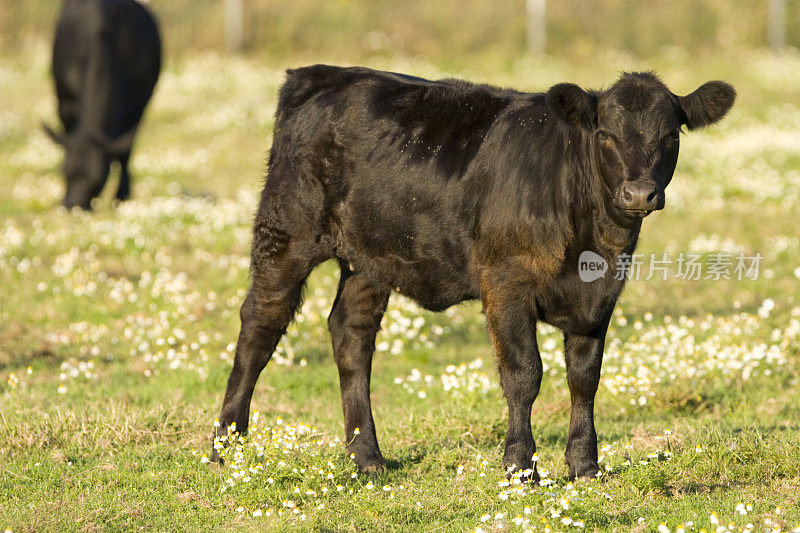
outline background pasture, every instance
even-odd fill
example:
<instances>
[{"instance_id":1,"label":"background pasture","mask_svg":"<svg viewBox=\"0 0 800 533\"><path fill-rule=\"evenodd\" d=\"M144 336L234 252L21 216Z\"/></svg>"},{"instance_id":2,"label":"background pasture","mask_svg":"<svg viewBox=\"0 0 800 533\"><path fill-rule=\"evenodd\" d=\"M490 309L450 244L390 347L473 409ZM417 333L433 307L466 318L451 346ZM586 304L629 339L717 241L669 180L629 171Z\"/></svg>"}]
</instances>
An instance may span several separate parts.
<instances>
[{"instance_id":1,"label":"background pasture","mask_svg":"<svg viewBox=\"0 0 800 533\"><path fill-rule=\"evenodd\" d=\"M710 25L686 30L679 8L669 20L661 2L625 24L617 16L629 2L595 2L597 31L558 30L560 23L581 27L585 11L554 9L548 56L526 57L518 3L412 3L400 14L386 3L332 2L251 2L250 53L245 57L220 54L217 2L152 2L168 44L165 68L142 127L133 161L134 199L116 208L101 200L94 213L67 212L55 206L63 195L59 151L39 129L40 120L55 122L55 102L48 73L52 2L29 1L0 6L3 46L0 61L0 502L0 526L15 530L249 528L355 530L579 529L790 530L800 524L800 292L800 55L791 48L777 55L760 49L761 10L744 25L735 4L704 2ZM342 450L338 381L325 326L338 275L328 263L311 276L302 312L259 382L252 407L259 415L252 434L234 447L224 468L206 464L211 428L219 408L238 332L238 311L248 283L250 224L264 170L277 91L285 68L313 61L356 63L428 77L455 76L532 91L567 79L593 88L611 83L620 70L656 69L674 92L685 95L706 79L726 79L739 90L738 104L721 125L683 137L678 171L667 193L667 209L646 219L639 253L702 253L706 265L714 253L762 255L758 280L686 280L644 275L626 287L610 331L597 406L597 426L606 474L598 481L568 484L563 460L569 408L559 333L541 326L539 341L547 373L532 416L540 471L548 473L541 488L506 484L500 468L506 412L479 304L466 304L437 316L393 296L375 358L372 389L377 430L390 471L377 479L359 478ZM645 34L659 22L665 27L659 38Z\"/></svg>"}]
</instances>

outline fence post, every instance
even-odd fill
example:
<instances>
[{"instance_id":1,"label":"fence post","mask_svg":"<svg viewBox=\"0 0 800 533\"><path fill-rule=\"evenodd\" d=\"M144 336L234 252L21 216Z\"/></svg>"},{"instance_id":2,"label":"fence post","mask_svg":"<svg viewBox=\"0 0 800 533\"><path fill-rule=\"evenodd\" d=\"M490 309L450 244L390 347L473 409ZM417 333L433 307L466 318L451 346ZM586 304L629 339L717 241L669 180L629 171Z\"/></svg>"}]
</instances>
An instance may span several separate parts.
<instances>
[{"instance_id":1,"label":"fence post","mask_svg":"<svg viewBox=\"0 0 800 533\"><path fill-rule=\"evenodd\" d=\"M785 45L786 11L786 4L785 0L769 0L768 9L768 45L775 51L779 51L783 49Z\"/></svg>"},{"instance_id":2,"label":"fence post","mask_svg":"<svg viewBox=\"0 0 800 533\"><path fill-rule=\"evenodd\" d=\"M546 0L526 0L527 20L527 31L528 49L531 54L539 55L545 52L546 38Z\"/></svg>"},{"instance_id":3,"label":"fence post","mask_svg":"<svg viewBox=\"0 0 800 533\"><path fill-rule=\"evenodd\" d=\"M225 0L225 15L224 19L225 27L225 42L226 48L229 52L240 53L243 49L243 21L244 15L243 4L243 0Z\"/></svg>"}]
</instances>

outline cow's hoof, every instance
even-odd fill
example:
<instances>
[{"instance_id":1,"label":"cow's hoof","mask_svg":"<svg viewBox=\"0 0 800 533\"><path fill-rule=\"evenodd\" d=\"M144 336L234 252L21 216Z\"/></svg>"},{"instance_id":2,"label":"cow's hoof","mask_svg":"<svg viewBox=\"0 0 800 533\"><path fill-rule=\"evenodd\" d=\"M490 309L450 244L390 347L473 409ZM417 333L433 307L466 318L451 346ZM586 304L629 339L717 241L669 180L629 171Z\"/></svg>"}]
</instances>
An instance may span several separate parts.
<instances>
[{"instance_id":1,"label":"cow's hoof","mask_svg":"<svg viewBox=\"0 0 800 533\"><path fill-rule=\"evenodd\" d=\"M533 485L538 485L540 480L538 473L534 467L533 469L529 469L525 471L520 472L519 478L521 482L526 483Z\"/></svg>"},{"instance_id":2,"label":"cow's hoof","mask_svg":"<svg viewBox=\"0 0 800 533\"><path fill-rule=\"evenodd\" d=\"M535 469L519 469L510 472L507 470L506 478L510 481L517 479L522 483L528 483L533 485L537 485L540 481L540 477Z\"/></svg>"},{"instance_id":3,"label":"cow's hoof","mask_svg":"<svg viewBox=\"0 0 800 533\"><path fill-rule=\"evenodd\" d=\"M211 455L208 460L212 463L218 463L219 465L223 465L225 460L221 457L216 449L213 449Z\"/></svg>"},{"instance_id":4,"label":"cow's hoof","mask_svg":"<svg viewBox=\"0 0 800 533\"><path fill-rule=\"evenodd\" d=\"M583 478L588 479L594 479L598 478L599 468L597 464L589 463L578 468L574 468L570 466L569 471L569 479L574 480Z\"/></svg>"},{"instance_id":5,"label":"cow's hoof","mask_svg":"<svg viewBox=\"0 0 800 533\"><path fill-rule=\"evenodd\" d=\"M592 484L601 482L599 476L595 474L596 475L590 476L582 476L574 478L572 482L577 485L581 485Z\"/></svg>"},{"instance_id":6,"label":"cow's hoof","mask_svg":"<svg viewBox=\"0 0 800 533\"><path fill-rule=\"evenodd\" d=\"M351 445L347 450L350 457L356 464L359 474L372 476L382 474L386 472L386 462L380 451L377 447Z\"/></svg>"},{"instance_id":7,"label":"cow's hoof","mask_svg":"<svg viewBox=\"0 0 800 533\"><path fill-rule=\"evenodd\" d=\"M386 473L386 463L378 463L376 464L371 464L358 467L358 473L362 475L369 476L378 476Z\"/></svg>"},{"instance_id":8,"label":"cow's hoof","mask_svg":"<svg viewBox=\"0 0 800 533\"><path fill-rule=\"evenodd\" d=\"M510 481L518 478L520 482L525 483L537 484L540 480L538 473L532 463L524 467L520 467L515 463L504 463L504 470L506 473L506 478Z\"/></svg>"},{"instance_id":9,"label":"cow's hoof","mask_svg":"<svg viewBox=\"0 0 800 533\"><path fill-rule=\"evenodd\" d=\"M358 466L359 474L369 476L375 476L383 474L386 472L386 467L385 463L371 463L367 464Z\"/></svg>"}]
</instances>

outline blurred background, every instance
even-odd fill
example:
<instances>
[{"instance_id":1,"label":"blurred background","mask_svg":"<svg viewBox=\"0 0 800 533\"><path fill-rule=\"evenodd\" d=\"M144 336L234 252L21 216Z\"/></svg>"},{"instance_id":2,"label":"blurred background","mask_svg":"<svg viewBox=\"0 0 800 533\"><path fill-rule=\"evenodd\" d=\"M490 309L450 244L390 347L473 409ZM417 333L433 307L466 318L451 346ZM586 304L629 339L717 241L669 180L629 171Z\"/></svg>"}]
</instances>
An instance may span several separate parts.
<instances>
[{"instance_id":1,"label":"blurred background","mask_svg":"<svg viewBox=\"0 0 800 533\"><path fill-rule=\"evenodd\" d=\"M464 68L478 61L510 62L529 52L568 56L578 59L593 55L598 48L611 48L647 58L677 46L694 54L749 48L800 47L800 0L656 0L645 2L634 0L407 0L401 3L391 0L148 0L148 4L159 18L169 53L180 55L190 51L213 49L243 50L250 54L285 60L321 57L351 61L396 55L423 56L443 67ZM0 4L0 42L5 50L17 46L32 37L50 36L59 2L52 0L6 0Z\"/></svg>"}]
</instances>

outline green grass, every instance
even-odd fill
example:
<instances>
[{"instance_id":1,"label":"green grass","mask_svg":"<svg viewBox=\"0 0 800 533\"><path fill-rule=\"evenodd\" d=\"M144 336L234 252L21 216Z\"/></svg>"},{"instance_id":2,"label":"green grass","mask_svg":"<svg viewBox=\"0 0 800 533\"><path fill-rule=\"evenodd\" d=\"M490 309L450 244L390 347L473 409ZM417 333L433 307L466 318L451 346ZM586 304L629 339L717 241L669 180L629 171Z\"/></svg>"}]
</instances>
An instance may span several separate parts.
<instances>
[{"instance_id":1,"label":"green grass","mask_svg":"<svg viewBox=\"0 0 800 533\"><path fill-rule=\"evenodd\" d=\"M552 483L539 487L502 486L501 460L507 413L479 305L473 302L436 316L393 296L375 356L372 392L378 435L390 470L376 479L351 478L355 468L343 452L339 391L325 321L336 288L336 269L328 263L311 275L302 312L259 382L253 401L261 429L230 450L226 467L204 464L238 332L238 311L247 287L250 223L260 185L282 66L203 53L169 63L143 126L133 162L134 200L114 209L105 201L91 214L66 212L55 207L64 190L59 173L60 154L37 127L41 120L55 121L45 46L35 44L0 63L0 289L0 526L14 530L262 528L344 530L470 530L477 527L574 529L577 520L588 530L655 530L661 524L697 531L724 526L790 529L800 524L800 362L799 280L800 138L800 60L752 53L688 63L668 55L644 62L604 52L601 61L569 62L555 58L447 73L424 60L393 57L370 65L425 76L456 75L535 91L565 79L594 87L612 82L618 70L655 67L675 92L686 93L707 79L724 78L738 87L740 103L720 127L685 135L678 170L667 194L667 209L646 220L640 253L738 251L764 256L758 280L641 280L631 282L622 297L609 334L596 418L606 475L597 481L567 484L564 460L569 406L559 332L542 326L539 339L547 372L532 416L540 468Z\"/></svg>"}]
</instances>

